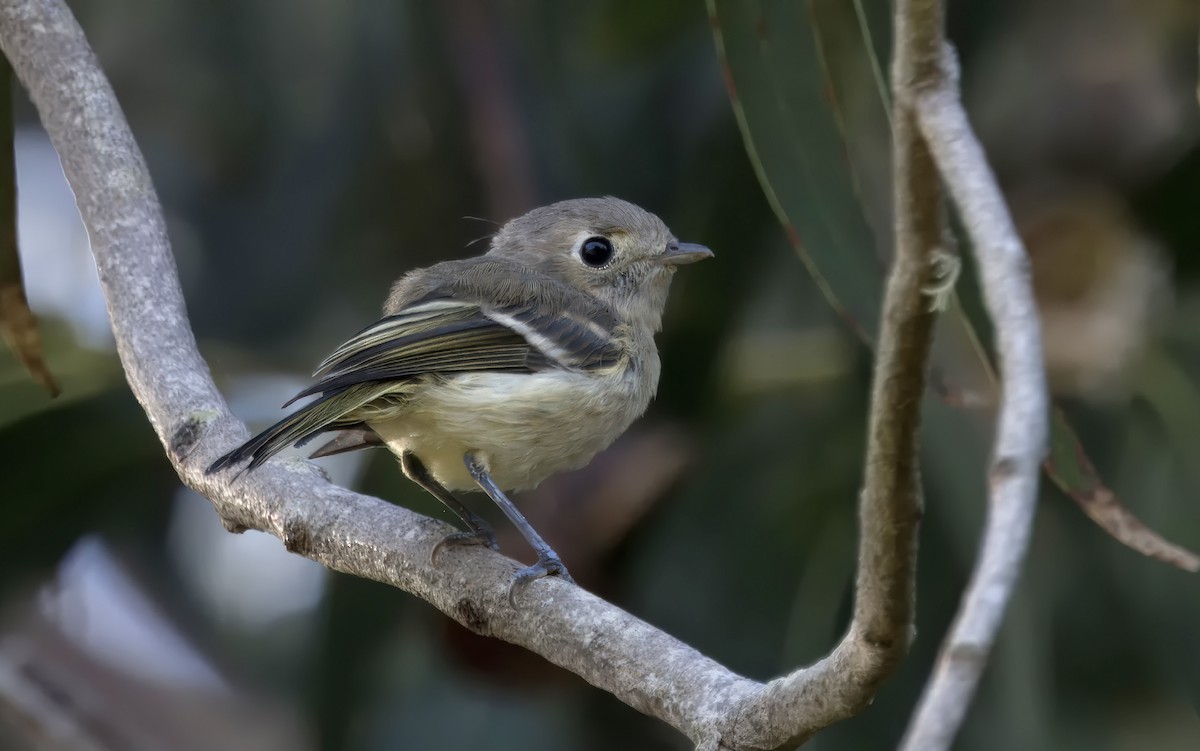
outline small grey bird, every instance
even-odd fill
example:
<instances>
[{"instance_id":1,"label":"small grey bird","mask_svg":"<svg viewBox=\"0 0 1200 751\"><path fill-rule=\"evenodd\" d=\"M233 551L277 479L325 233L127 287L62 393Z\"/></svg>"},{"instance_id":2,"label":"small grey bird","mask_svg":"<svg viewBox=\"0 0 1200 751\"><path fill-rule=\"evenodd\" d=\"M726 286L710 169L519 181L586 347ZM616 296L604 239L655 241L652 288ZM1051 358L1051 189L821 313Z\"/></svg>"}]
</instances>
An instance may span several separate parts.
<instances>
[{"instance_id":1,"label":"small grey bird","mask_svg":"<svg viewBox=\"0 0 1200 751\"><path fill-rule=\"evenodd\" d=\"M628 202L607 197L564 201L533 210L502 227L483 256L441 263L408 273L393 286L382 319L360 332L326 358L313 376L320 380L283 406L312 395L316 399L210 465L210 473L247 461L251 471L288 445L300 445L325 431L345 431L312 455L316 457L383 444L399 457L403 473L451 509L468 528L438 544L482 544L497 547L492 528L450 493L481 489L500 507L537 553L538 562L517 572L513 587L546 575L571 576L555 552L537 533L504 493L533 487L552 474L584 466L644 413L657 388L661 365L652 335L658 330L675 268L713 256L706 246L678 242L661 219Z\"/></svg>"}]
</instances>

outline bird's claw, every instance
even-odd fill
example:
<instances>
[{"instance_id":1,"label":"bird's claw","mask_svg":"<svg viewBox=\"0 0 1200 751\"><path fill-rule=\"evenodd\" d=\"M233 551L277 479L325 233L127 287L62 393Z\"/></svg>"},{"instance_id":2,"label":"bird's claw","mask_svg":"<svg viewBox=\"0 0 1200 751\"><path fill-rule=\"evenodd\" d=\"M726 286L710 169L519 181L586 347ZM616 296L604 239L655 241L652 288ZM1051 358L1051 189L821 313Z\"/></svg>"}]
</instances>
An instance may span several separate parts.
<instances>
[{"instance_id":1,"label":"bird's claw","mask_svg":"<svg viewBox=\"0 0 1200 751\"><path fill-rule=\"evenodd\" d=\"M509 601L513 608L517 607L515 598L518 591L533 581L548 576L555 576L572 584L576 584L566 567L558 557L553 555L542 555L536 563L517 571L509 588Z\"/></svg>"},{"instance_id":2,"label":"bird's claw","mask_svg":"<svg viewBox=\"0 0 1200 751\"><path fill-rule=\"evenodd\" d=\"M437 557L445 546L475 546L480 545L485 546L495 551L499 548L494 532L488 528L470 531L463 531L450 534L437 543L432 550L430 556L431 565L437 566Z\"/></svg>"}]
</instances>

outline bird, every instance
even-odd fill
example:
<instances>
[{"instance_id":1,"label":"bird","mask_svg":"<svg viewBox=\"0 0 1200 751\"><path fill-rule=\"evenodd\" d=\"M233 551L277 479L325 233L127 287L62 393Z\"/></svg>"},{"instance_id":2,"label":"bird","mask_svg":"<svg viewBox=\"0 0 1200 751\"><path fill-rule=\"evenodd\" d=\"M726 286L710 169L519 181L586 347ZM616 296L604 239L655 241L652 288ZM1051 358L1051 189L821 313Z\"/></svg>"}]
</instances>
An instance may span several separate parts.
<instances>
[{"instance_id":1,"label":"bird","mask_svg":"<svg viewBox=\"0 0 1200 751\"><path fill-rule=\"evenodd\" d=\"M302 446L318 434L337 430L339 434L312 454L312 458L383 445L398 457L402 473L453 511L466 527L434 546L433 560L445 545L478 544L497 549L494 529L453 494L481 490L502 510L538 556L536 563L516 571L509 592L511 601L520 586L548 575L574 581L557 552L546 543L507 495L534 487L550 475L583 467L645 412L657 389L661 365L653 335L660 330L670 284L676 268L714 256L706 246L678 241L659 217L625 200L607 197L566 200L537 208L502 225L481 256L443 262L405 274L392 287L381 318L336 348L314 371L315 382L283 406L309 397L313 400L209 465L210 475L241 464L250 472L290 445Z\"/></svg>"}]
</instances>

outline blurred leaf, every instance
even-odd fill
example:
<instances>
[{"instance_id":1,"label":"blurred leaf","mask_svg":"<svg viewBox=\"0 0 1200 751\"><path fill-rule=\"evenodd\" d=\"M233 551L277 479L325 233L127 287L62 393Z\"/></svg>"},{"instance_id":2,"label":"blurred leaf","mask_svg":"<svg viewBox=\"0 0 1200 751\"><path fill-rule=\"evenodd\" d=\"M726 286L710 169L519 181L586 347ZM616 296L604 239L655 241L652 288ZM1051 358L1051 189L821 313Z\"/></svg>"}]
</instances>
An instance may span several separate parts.
<instances>
[{"instance_id":1,"label":"blurred leaf","mask_svg":"<svg viewBox=\"0 0 1200 751\"><path fill-rule=\"evenodd\" d=\"M7 60L0 55L0 335L32 377L53 397L59 394L60 388L45 362L35 316L30 308L25 294L18 251L17 228L16 181L13 139L13 118L11 88L12 72Z\"/></svg>"},{"instance_id":2,"label":"blurred leaf","mask_svg":"<svg viewBox=\"0 0 1200 751\"><path fill-rule=\"evenodd\" d=\"M849 171L843 139L828 102L829 91L819 65L819 52L813 35L793 3L709 0L708 6L729 95L750 158L764 190L789 239L835 309L864 340L873 341L880 316L884 267L883 258L873 251L876 242L859 207ZM771 40L786 40L786 44L773 44Z\"/></svg>"},{"instance_id":3,"label":"blurred leaf","mask_svg":"<svg viewBox=\"0 0 1200 751\"><path fill-rule=\"evenodd\" d=\"M1117 539L1140 553L1191 572L1200 571L1200 558L1186 549L1168 542L1144 524L1119 502L1115 493L1100 482L1093 467L1075 439L1058 431L1051 434L1050 457L1045 464L1048 475L1082 508L1086 515ZM1065 419L1055 407L1056 420L1065 424Z\"/></svg>"},{"instance_id":4,"label":"blurred leaf","mask_svg":"<svg viewBox=\"0 0 1200 751\"><path fill-rule=\"evenodd\" d=\"M872 28L888 28L886 23L870 21L887 17L888 4L875 0L844 2L812 0L802 4L786 0L708 0L710 19L732 106L758 177L790 240L831 304L865 342L873 346L880 318L884 275L891 244L891 222L885 198L867 191L870 186L891 185L883 165L889 161L890 135L878 40L868 37ZM1086 514L1122 543L1145 554L1188 570L1196 570L1200 561L1142 525L1101 481L1062 412L1052 412L1050 460L1046 464L1047 474L1060 489L1081 504ZM934 352L933 387L949 402L964 405L994 404L996 391L995 372L977 334L956 298L943 318Z\"/></svg>"},{"instance_id":5,"label":"blurred leaf","mask_svg":"<svg viewBox=\"0 0 1200 751\"><path fill-rule=\"evenodd\" d=\"M44 328L46 349L56 362L59 375L68 389L64 398L51 401L41 394L37 385L29 381L17 360L0 351L0 431L10 424L39 412L65 408L71 403L86 399L121 382L122 372L116 354L112 352L99 352L79 347L71 332L66 326L52 320Z\"/></svg>"}]
</instances>

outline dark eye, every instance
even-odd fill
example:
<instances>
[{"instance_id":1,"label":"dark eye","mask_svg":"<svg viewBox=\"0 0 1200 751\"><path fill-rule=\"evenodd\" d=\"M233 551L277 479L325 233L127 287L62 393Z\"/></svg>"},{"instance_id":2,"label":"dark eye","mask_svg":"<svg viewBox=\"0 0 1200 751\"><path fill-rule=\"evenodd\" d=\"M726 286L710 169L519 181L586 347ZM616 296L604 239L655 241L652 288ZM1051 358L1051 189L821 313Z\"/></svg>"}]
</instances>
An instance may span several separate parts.
<instances>
[{"instance_id":1,"label":"dark eye","mask_svg":"<svg viewBox=\"0 0 1200 751\"><path fill-rule=\"evenodd\" d=\"M587 265L597 268L602 267L610 261L614 252L612 244L607 238L598 236L586 239L580 249L580 257Z\"/></svg>"}]
</instances>

